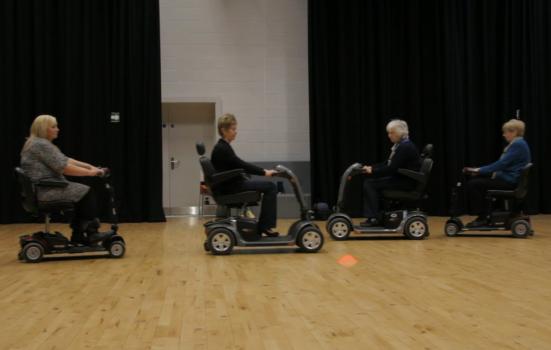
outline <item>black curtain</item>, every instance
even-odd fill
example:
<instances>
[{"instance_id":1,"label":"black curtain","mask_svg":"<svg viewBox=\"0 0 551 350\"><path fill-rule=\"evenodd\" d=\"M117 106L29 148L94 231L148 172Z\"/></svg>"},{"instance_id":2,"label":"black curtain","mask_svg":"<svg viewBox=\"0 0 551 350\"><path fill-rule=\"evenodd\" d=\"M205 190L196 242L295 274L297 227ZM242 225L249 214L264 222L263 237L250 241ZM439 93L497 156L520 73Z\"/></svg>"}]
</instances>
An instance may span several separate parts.
<instances>
[{"instance_id":1,"label":"black curtain","mask_svg":"<svg viewBox=\"0 0 551 350\"><path fill-rule=\"evenodd\" d=\"M551 83L551 2L544 0L355 0L346 1L314 0L309 2L310 126L313 200L335 203L340 175L353 162L373 163L386 159L390 145L384 127L389 120L398 117L408 121L412 140L421 148L427 142L435 145L435 165L429 187L430 198L425 205L430 213L444 215L448 213L450 189L459 180L461 167L482 165L497 160L504 146L500 126L520 109L522 118L527 124L526 138L531 147L535 168L531 177L529 197L526 206L529 212L551 212L550 164L551 144L549 140ZM355 215L359 214L361 193L359 180L352 184L348 204L350 211Z\"/></svg>"},{"instance_id":2,"label":"black curtain","mask_svg":"<svg viewBox=\"0 0 551 350\"><path fill-rule=\"evenodd\" d=\"M12 168L19 163L19 154L33 119L40 114L51 114L57 117L61 131L56 143L65 154L76 159L111 168L120 208L121 219L128 221L152 221L165 220L162 208L160 56L159 0L3 0L0 6L0 42L1 48L0 63L1 85L0 120L2 161L0 165L0 223L23 221L28 215L22 212ZM120 112L120 123L110 123L111 112Z\"/></svg>"}]
</instances>

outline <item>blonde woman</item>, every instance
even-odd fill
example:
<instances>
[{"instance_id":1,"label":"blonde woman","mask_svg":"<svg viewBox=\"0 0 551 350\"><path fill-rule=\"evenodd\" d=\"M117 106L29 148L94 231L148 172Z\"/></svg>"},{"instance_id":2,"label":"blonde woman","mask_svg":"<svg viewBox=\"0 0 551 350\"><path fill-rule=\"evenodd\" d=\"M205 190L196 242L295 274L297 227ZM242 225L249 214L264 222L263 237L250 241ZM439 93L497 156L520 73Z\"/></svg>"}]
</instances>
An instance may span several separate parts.
<instances>
[{"instance_id":1,"label":"blonde woman","mask_svg":"<svg viewBox=\"0 0 551 350\"><path fill-rule=\"evenodd\" d=\"M474 167L468 167L464 168L464 172L474 175L475 177L468 181L467 185L470 201L470 208L472 213L479 216L475 220L467 224L467 226L474 227L486 225L488 220L489 209L485 199L487 190L507 190L514 189L518 183L521 172L526 165L531 162L531 154L529 146L523 137L525 132L525 124L522 120L512 119L502 125L503 138L508 142L499 160L488 165L476 168Z\"/></svg>"},{"instance_id":2,"label":"blonde woman","mask_svg":"<svg viewBox=\"0 0 551 350\"><path fill-rule=\"evenodd\" d=\"M257 166L244 161L237 156L230 144L234 141L237 135L237 121L234 115L230 114L225 114L218 119L218 132L221 138L213 149L211 157L213 165L217 171L221 172L236 169L243 169L247 174L270 177L274 175L275 171L263 169ZM228 183L224 183L220 191L226 194L244 191L257 191L263 194L262 198L261 211L259 218L258 227L259 232L267 236L274 237L280 234L272 229L276 227L277 213L277 187L272 181L250 180L243 178Z\"/></svg>"},{"instance_id":3,"label":"blonde woman","mask_svg":"<svg viewBox=\"0 0 551 350\"><path fill-rule=\"evenodd\" d=\"M67 187L43 188L37 188L37 201L42 202L71 202L75 204L75 212L71 226L73 230L71 241L77 244L88 244L96 242L102 239L104 235L98 232L99 222L96 217L97 211L94 193L88 186L78 183L67 181L64 175L75 176L98 176L103 174L102 170L87 163L70 158L63 154L53 142L58 136L59 130L56 118L50 115L39 115L32 123L29 136L25 143L21 152L21 168L33 182L45 179L53 179L67 183Z\"/></svg>"}]
</instances>

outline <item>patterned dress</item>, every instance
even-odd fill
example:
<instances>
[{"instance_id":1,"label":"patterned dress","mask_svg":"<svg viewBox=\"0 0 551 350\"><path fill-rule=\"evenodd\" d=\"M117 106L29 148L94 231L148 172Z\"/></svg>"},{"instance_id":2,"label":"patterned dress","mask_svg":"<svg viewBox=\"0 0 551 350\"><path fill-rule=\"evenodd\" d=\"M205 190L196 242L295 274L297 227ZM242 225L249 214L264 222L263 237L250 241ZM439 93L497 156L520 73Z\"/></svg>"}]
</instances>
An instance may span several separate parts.
<instances>
[{"instance_id":1,"label":"patterned dress","mask_svg":"<svg viewBox=\"0 0 551 350\"><path fill-rule=\"evenodd\" d=\"M68 181L62 174L64 169L67 165L69 158L62 153L57 146L45 138L33 137L29 146L21 152L21 168L33 182L46 179L53 179L68 183L67 187L61 188L39 188L37 194L37 198L39 202L65 201L76 202L81 200L89 190L89 186L78 183Z\"/></svg>"}]
</instances>

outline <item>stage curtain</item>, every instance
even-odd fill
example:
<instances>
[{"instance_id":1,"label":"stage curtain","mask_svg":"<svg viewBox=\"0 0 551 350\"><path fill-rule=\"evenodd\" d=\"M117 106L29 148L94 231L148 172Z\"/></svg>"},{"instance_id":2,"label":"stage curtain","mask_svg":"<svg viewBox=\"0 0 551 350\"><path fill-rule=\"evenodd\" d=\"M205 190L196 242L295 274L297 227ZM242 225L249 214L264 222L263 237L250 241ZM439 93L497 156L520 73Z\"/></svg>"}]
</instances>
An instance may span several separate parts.
<instances>
[{"instance_id":1,"label":"stage curtain","mask_svg":"<svg viewBox=\"0 0 551 350\"><path fill-rule=\"evenodd\" d=\"M551 88L551 3L546 0L352 0L348 1L312 0L309 4L309 24L310 126L313 200L335 203L341 173L353 162L371 163L380 162L388 157L391 145L386 137L385 124L393 118L404 118L410 125L411 138L420 149L429 142L435 145L435 164L429 186L430 199L425 204L431 214L447 215L451 188L460 179L461 167L483 165L498 159L505 145L501 135L501 125L520 109L521 118L527 123L526 139L530 145L535 166L531 177L529 197L525 206L529 212L551 213L551 144L550 140ZM357 178L352 184L347 203L350 213L359 215L361 207L361 181Z\"/></svg>"},{"instance_id":2,"label":"stage curtain","mask_svg":"<svg viewBox=\"0 0 551 350\"><path fill-rule=\"evenodd\" d=\"M61 131L59 139L54 141L67 156L111 168L122 221L154 221L165 220L162 208L160 50L159 5L157 0L3 0L1 4L0 43L1 47L0 66L2 95L0 105L0 148L2 153L0 190L0 223L7 223L25 220L28 216L21 208L13 167L19 164L19 154L33 119L40 114L51 114L57 117ZM112 112L120 113L120 123L111 123L110 117Z\"/></svg>"}]
</instances>

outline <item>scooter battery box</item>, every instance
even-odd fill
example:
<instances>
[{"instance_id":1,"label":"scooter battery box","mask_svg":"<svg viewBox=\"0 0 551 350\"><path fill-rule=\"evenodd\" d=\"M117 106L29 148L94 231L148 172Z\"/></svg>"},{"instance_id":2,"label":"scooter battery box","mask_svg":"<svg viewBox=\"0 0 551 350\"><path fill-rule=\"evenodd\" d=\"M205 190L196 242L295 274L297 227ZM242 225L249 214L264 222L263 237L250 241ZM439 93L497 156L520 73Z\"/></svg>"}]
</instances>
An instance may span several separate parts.
<instances>
[{"instance_id":1,"label":"scooter battery box","mask_svg":"<svg viewBox=\"0 0 551 350\"><path fill-rule=\"evenodd\" d=\"M384 223L385 228L389 229L393 229L397 228L400 224L403 218L403 214L402 211L393 211L395 212L390 212L386 213Z\"/></svg>"},{"instance_id":2,"label":"scooter battery box","mask_svg":"<svg viewBox=\"0 0 551 350\"><path fill-rule=\"evenodd\" d=\"M504 225L509 221L511 214L510 212L506 211L495 211L491 213L490 221L491 221L493 225Z\"/></svg>"},{"instance_id":3,"label":"scooter battery box","mask_svg":"<svg viewBox=\"0 0 551 350\"><path fill-rule=\"evenodd\" d=\"M237 228L239 232L241 232L242 235L251 236L257 235L259 233L257 232L258 226L257 221L253 218L240 218L237 222Z\"/></svg>"}]
</instances>

